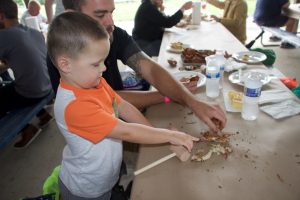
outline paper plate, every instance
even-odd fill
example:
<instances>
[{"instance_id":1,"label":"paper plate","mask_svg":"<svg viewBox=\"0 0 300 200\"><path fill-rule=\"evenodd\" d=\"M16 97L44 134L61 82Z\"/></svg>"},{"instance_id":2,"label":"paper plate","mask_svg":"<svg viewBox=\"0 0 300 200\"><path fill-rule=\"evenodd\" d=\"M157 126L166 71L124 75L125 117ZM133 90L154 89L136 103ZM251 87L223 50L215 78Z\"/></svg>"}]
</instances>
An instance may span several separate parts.
<instances>
[{"instance_id":1,"label":"paper plate","mask_svg":"<svg viewBox=\"0 0 300 200\"><path fill-rule=\"evenodd\" d=\"M235 72L231 73L228 78L231 83L237 84L243 86L244 86L244 80L250 72L255 72L259 74L260 80L261 80L263 85L264 85L268 84L271 80L272 79L276 77L272 77L265 73L256 71L243 71L242 73L242 77L240 80L239 73L238 71Z\"/></svg>"},{"instance_id":2,"label":"paper plate","mask_svg":"<svg viewBox=\"0 0 300 200\"><path fill-rule=\"evenodd\" d=\"M239 52L232 55L233 58L240 62L246 63L249 64L254 64L259 63L267 59L266 55L260 52L252 51L246 51L244 52Z\"/></svg>"},{"instance_id":3,"label":"paper plate","mask_svg":"<svg viewBox=\"0 0 300 200\"><path fill-rule=\"evenodd\" d=\"M198 79L197 87L200 87L204 85L206 81L206 76L199 72L191 71L181 71L183 72L178 72L171 74L178 80L179 80L184 77L189 77L197 75L199 76L199 81Z\"/></svg>"},{"instance_id":4,"label":"paper plate","mask_svg":"<svg viewBox=\"0 0 300 200\"><path fill-rule=\"evenodd\" d=\"M191 45L185 44L183 44L183 48L182 49L178 49L172 48L169 44L167 47L167 51L174 53L180 53L186 48L192 48Z\"/></svg>"}]
</instances>

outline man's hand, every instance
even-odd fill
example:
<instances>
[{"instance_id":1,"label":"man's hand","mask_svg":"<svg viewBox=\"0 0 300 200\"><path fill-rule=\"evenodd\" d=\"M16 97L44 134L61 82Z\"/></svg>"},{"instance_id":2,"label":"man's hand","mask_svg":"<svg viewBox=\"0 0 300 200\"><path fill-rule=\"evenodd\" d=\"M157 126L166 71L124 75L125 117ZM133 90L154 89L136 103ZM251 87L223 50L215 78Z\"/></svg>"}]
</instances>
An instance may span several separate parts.
<instances>
[{"instance_id":1,"label":"man's hand","mask_svg":"<svg viewBox=\"0 0 300 200\"><path fill-rule=\"evenodd\" d=\"M220 18L214 15L211 15L211 18L217 22L220 22L222 20Z\"/></svg>"},{"instance_id":2,"label":"man's hand","mask_svg":"<svg viewBox=\"0 0 300 200\"><path fill-rule=\"evenodd\" d=\"M193 2L191 1L184 3L181 8L181 11L184 12L186 10L188 10L192 8L193 4Z\"/></svg>"},{"instance_id":3,"label":"man's hand","mask_svg":"<svg viewBox=\"0 0 300 200\"><path fill-rule=\"evenodd\" d=\"M158 8L160 12L164 12L165 8L163 4L161 4Z\"/></svg>"},{"instance_id":4,"label":"man's hand","mask_svg":"<svg viewBox=\"0 0 300 200\"><path fill-rule=\"evenodd\" d=\"M210 105L197 100L190 106L193 111L196 115L200 119L211 129L216 132L223 129L225 126L227 121L225 113L223 111L219 106L220 105Z\"/></svg>"}]
</instances>

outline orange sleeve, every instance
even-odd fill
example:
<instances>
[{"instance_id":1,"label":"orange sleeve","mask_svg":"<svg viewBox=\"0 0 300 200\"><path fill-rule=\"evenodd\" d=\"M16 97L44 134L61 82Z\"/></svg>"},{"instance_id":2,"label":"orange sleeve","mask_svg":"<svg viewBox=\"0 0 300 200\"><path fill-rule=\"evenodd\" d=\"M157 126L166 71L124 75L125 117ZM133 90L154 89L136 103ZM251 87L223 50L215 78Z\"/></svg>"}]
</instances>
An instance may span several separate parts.
<instances>
[{"instance_id":1,"label":"orange sleeve","mask_svg":"<svg viewBox=\"0 0 300 200\"><path fill-rule=\"evenodd\" d=\"M118 119L114 115L113 111L108 111L104 109L96 100L79 98L72 102L66 107L65 112L65 122L67 127L69 131L81 137L94 143L96 143L100 141L110 133L117 123Z\"/></svg>"}]
</instances>

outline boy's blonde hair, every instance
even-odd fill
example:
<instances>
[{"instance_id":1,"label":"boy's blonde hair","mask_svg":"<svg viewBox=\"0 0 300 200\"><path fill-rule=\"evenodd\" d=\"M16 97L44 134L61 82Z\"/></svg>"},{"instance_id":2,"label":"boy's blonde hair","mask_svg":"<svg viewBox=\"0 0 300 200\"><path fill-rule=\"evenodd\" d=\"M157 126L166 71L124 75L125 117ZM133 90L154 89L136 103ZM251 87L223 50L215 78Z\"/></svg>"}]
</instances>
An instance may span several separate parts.
<instances>
[{"instance_id":1,"label":"boy's blonde hair","mask_svg":"<svg viewBox=\"0 0 300 200\"><path fill-rule=\"evenodd\" d=\"M94 41L105 39L108 39L108 35L105 29L96 21L90 17L84 14L77 12L66 12L56 17L51 24L48 32L47 43L48 53L53 63L57 66L56 60L58 56L66 55L72 58L76 58L79 53L86 48L89 42Z\"/></svg>"}]
</instances>

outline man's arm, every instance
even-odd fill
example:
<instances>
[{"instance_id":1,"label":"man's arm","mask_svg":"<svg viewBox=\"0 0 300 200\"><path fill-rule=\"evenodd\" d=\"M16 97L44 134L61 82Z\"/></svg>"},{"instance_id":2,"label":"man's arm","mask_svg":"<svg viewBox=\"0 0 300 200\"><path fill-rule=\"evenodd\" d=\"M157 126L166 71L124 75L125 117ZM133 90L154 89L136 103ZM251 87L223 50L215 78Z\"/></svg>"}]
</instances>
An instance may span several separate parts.
<instances>
[{"instance_id":1,"label":"man's arm","mask_svg":"<svg viewBox=\"0 0 300 200\"><path fill-rule=\"evenodd\" d=\"M131 142L143 144L151 144L166 143L168 142L175 145L182 145L186 147L190 152L193 145L193 141L198 141L199 139L185 133L174 130L161 129L150 127L152 126L148 120L132 105L122 99L118 107L119 116L128 123L118 120L117 124L109 134L108 136L114 138Z\"/></svg>"},{"instance_id":2,"label":"man's arm","mask_svg":"<svg viewBox=\"0 0 300 200\"><path fill-rule=\"evenodd\" d=\"M137 74L141 76L149 82L156 88L157 88L162 95L168 96L174 100L182 104L184 104L185 103L183 99L186 95L188 95L192 96L192 94L186 89L168 73L165 69L161 67L155 62L150 59L146 54L142 52L140 52L133 54L127 61L127 65L131 67Z\"/></svg>"},{"instance_id":3,"label":"man's arm","mask_svg":"<svg viewBox=\"0 0 300 200\"><path fill-rule=\"evenodd\" d=\"M166 70L150 59L147 55L142 52L139 52L131 56L128 60L126 64L136 71L137 74L139 74L154 86L162 94L169 97L174 100L182 104L190 107L200 119L206 123L209 127L217 132L218 128L223 129L226 123L226 117L224 113L220 107L215 105L209 105L196 99L194 95L186 88L180 83L173 78ZM216 119L221 123L219 127L212 121ZM135 100L138 101L139 99Z\"/></svg>"},{"instance_id":4,"label":"man's arm","mask_svg":"<svg viewBox=\"0 0 300 200\"><path fill-rule=\"evenodd\" d=\"M209 3L220 9L224 9L225 5L225 3L217 0L207 0L207 3Z\"/></svg>"},{"instance_id":5,"label":"man's arm","mask_svg":"<svg viewBox=\"0 0 300 200\"><path fill-rule=\"evenodd\" d=\"M53 6L54 0L45 0L45 9L49 25L52 21L53 19Z\"/></svg>"},{"instance_id":6,"label":"man's arm","mask_svg":"<svg viewBox=\"0 0 300 200\"><path fill-rule=\"evenodd\" d=\"M140 109L164 102L164 97L157 91L133 91L124 90L120 91L115 91L124 99L125 99L137 108Z\"/></svg>"},{"instance_id":7,"label":"man's arm","mask_svg":"<svg viewBox=\"0 0 300 200\"><path fill-rule=\"evenodd\" d=\"M133 91L125 90L121 90L119 91L115 91L124 99L125 99L136 107L136 108L141 109L157 104L162 103L164 102L166 97L161 94L157 91ZM197 82L199 81L193 81L184 83L183 84L190 92L195 93L197 89Z\"/></svg>"},{"instance_id":8,"label":"man's arm","mask_svg":"<svg viewBox=\"0 0 300 200\"><path fill-rule=\"evenodd\" d=\"M229 30L235 29L237 27L241 26L243 24L247 17L247 4L245 3L240 3L236 8L236 10L232 19L226 18L224 18L220 19L220 22L227 28L229 28Z\"/></svg>"},{"instance_id":9,"label":"man's arm","mask_svg":"<svg viewBox=\"0 0 300 200\"><path fill-rule=\"evenodd\" d=\"M137 108L125 100L123 99L121 99L121 101L118 106L118 113L120 118L129 123L135 123L142 124L147 126L151 126L152 127L151 123L147 120Z\"/></svg>"}]
</instances>

